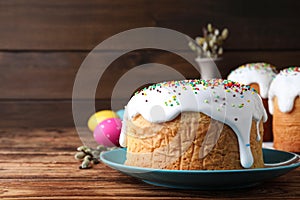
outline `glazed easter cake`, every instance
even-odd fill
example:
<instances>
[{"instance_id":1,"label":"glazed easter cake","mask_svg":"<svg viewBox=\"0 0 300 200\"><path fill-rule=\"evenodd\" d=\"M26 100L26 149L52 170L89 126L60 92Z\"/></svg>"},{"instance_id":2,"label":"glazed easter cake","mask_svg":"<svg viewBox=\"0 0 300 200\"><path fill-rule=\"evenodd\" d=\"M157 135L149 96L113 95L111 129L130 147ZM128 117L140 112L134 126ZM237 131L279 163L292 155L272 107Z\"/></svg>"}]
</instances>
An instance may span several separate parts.
<instances>
[{"instance_id":1,"label":"glazed easter cake","mask_svg":"<svg viewBox=\"0 0 300 200\"><path fill-rule=\"evenodd\" d=\"M300 67L291 67L280 71L280 72L275 78L270 87L269 96L269 110L272 115L273 113L273 122L274 144L274 148L282 150L296 152L300 152L300 87Z\"/></svg>"},{"instance_id":2,"label":"glazed easter cake","mask_svg":"<svg viewBox=\"0 0 300 200\"><path fill-rule=\"evenodd\" d=\"M136 93L130 100L126 106L120 140L120 145L127 148L126 165L153 168L178 170L215 169L231 169L260 168L264 166L262 151L263 121L267 120L267 116L260 97L255 90L246 85L242 85L232 81L218 79L209 81L201 80L188 80L164 82L152 85L145 88Z\"/></svg>"},{"instance_id":3,"label":"glazed easter cake","mask_svg":"<svg viewBox=\"0 0 300 200\"><path fill-rule=\"evenodd\" d=\"M272 65L267 63L261 62L257 62L259 63L249 63L241 66L234 70L228 75L228 79L234 81L244 84L249 85L253 88L256 89L262 98L265 109L268 111L268 94L270 85L277 73L276 68ZM269 112L267 112L268 116L268 120L264 123L264 136L263 140L266 141L272 141L273 137L272 130L272 117Z\"/></svg>"}]
</instances>

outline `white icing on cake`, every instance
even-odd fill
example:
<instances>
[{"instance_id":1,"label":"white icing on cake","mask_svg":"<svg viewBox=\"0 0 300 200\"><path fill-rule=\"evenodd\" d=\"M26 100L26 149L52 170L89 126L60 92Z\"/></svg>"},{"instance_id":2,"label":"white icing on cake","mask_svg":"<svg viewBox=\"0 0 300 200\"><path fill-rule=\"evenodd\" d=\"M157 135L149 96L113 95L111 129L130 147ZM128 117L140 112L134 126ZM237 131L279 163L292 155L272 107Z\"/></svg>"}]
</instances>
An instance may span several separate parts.
<instances>
[{"instance_id":1,"label":"white icing on cake","mask_svg":"<svg viewBox=\"0 0 300 200\"><path fill-rule=\"evenodd\" d=\"M128 103L126 107L120 139L120 145L126 148L126 121L140 114L148 121L154 123L158 123L170 121L177 117L181 112L201 112L209 116L214 119L224 123L231 127L236 134L239 145L241 165L245 168L250 168L253 163L253 158L250 147L250 132L253 118L259 124L260 120L266 121L267 117L266 112L263 106L261 98L255 91L248 86L226 80L216 79L211 81L199 80L188 80L165 82L159 83L145 88L134 95ZM258 140L260 138L258 129Z\"/></svg>"},{"instance_id":2,"label":"white icing on cake","mask_svg":"<svg viewBox=\"0 0 300 200\"><path fill-rule=\"evenodd\" d=\"M238 68L234 70L229 74L228 79L234 81L244 84L248 85L252 83L256 83L259 85L261 97L265 99L268 98L268 92L270 84L275 77L276 76L276 72L275 67L269 64L265 63L248 63L250 64L243 65Z\"/></svg>"},{"instance_id":3,"label":"white icing on cake","mask_svg":"<svg viewBox=\"0 0 300 200\"><path fill-rule=\"evenodd\" d=\"M298 67L292 67L285 69L280 71L280 72L275 78L271 84L269 92L269 100L268 98L269 110L272 115L273 113L274 109L273 100L273 99L276 95L278 102L278 107L280 111L286 113L292 111L294 104L295 99L300 96L300 68Z\"/></svg>"}]
</instances>

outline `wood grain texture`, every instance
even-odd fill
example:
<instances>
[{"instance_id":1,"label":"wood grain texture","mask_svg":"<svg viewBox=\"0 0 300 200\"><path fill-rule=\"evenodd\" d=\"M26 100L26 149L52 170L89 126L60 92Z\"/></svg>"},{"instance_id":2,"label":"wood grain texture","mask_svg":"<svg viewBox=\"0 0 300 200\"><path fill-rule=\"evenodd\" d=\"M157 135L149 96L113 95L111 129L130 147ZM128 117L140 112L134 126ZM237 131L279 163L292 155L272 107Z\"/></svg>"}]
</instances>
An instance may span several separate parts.
<instances>
[{"instance_id":1,"label":"wood grain texture","mask_svg":"<svg viewBox=\"0 0 300 200\"><path fill-rule=\"evenodd\" d=\"M12 101L0 101L0 119L0 127L73 127L74 125L73 117L72 112L72 100L26 100L16 101L10 100ZM79 125L86 126L87 122L89 118L95 111L107 109L111 109L116 110L124 108L128 100L114 100L113 102L109 99L106 100L99 100L95 101L95 110L91 110L88 105L93 102L87 100L82 101L78 101L79 112L81 113L80 118L78 122Z\"/></svg>"},{"instance_id":2,"label":"wood grain texture","mask_svg":"<svg viewBox=\"0 0 300 200\"><path fill-rule=\"evenodd\" d=\"M17 52L0 52L0 89L1 99L70 99L72 95L73 86L78 69L88 53L86 52ZM114 61L103 74L99 83L96 95L97 99L107 99L111 97L115 85L122 75L140 65L150 63L160 63L170 67L182 74L187 78L199 78L199 74L195 68L185 60L176 55L166 51L152 50L147 49L135 51L125 54ZM221 61L217 63L224 79L230 71L242 64L252 62L265 61L273 64L280 69L288 66L300 64L300 51L241 51L226 52ZM136 79L144 76L144 80L156 76L169 80L175 77L169 74L164 75L159 71L152 70L151 67L145 67L137 73ZM108 58L119 54L117 52L109 51L111 52L98 52ZM120 91L125 91L130 89L130 82L126 82L121 85ZM104 60L96 60L93 64L100 67L104 67ZM193 57L195 55L190 52L180 52L181 55ZM126 94L120 94L118 98L127 98ZM138 88L139 84L134 87ZM194 63L195 67L198 64Z\"/></svg>"},{"instance_id":3,"label":"wood grain texture","mask_svg":"<svg viewBox=\"0 0 300 200\"><path fill-rule=\"evenodd\" d=\"M79 163L73 158L76 147L82 144L76 132L73 128L64 128L22 129L18 129L1 129L0 134L0 195L1 199L208 199L206 198L218 199L297 199L300 195L299 189L300 185L300 173L299 169L293 171L283 176L267 182L262 185L252 188L227 191L200 191L178 190L152 186L131 177L127 176L107 167L103 164L99 164L88 170L78 170Z\"/></svg>"},{"instance_id":4,"label":"wood grain texture","mask_svg":"<svg viewBox=\"0 0 300 200\"><path fill-rule=\"evenodd\" d=\"M73 126L72 111L72 90L77 71L90 50L103 41L116 34L130 29L142 27L161 27L173 29L181 32L193 38L202 35L202 27L210 22L220 28L229 27L230 35L225 44L225 55L218 65L224 79L231 70L244 63L260 61L265 61L277 65L279 69L292 65L300 65L300 51L299 0L263 1L255 0L247 2L235 0L202 0L180 1L164 0L159 1L147 0L131 0L123 1L95 0L91 1L79 0L51 0L47 1L29 0L25 2L21 0L0 1L0 127L38 127ZM96 105L97 109L121 108L126 102L133 91L141 85L131 82L118 82L125 74L131 72L138 66L149 63L160 63L171 67L188 78L198 78L199 74L193 67L184 60L168 52L150 49L133 51L122 56L113 62L105 72L101 78L95 95L97 100ZM167 80L175 79L173 75L167 74L166 79L161 70L155 71L150 66L142 68L135 75L146 82L154 82L148 77L156 77ZM97 65L102 66L107 59L119 54L121 50L130 48L123 43L116 45L109 45L99 53L105 56L104 60L97 61ZM185 55L194 57L195 55L187 51L188 45L175 50ZM87 114L93 114L92 110L87 110L83 103L82 108ZM77 99L90 99L84 94ZM88 83L81 91L89 91ZM83 116L82 124L85 125L87 116ZM118 100L113 107L111 98Z\"/></svg>"},{"instance_id":5,"label":"wood grain texture","mask_svg":"<svg viewBox=\"0 0 300 200\"><path fill-rule=\"evenodd\" d=\"M72 96L73 86L77 71L88 53L86 52L2 52L0 55L0 122L0 127L38 127L73 126L72 107ZM183 59L178 56L168 52L148 49L131 52L120 57L112 63L102 76L98 85L96 95L96 110L107 109L120 109L124 107L135 89L141 85L133 80L140 80L148 82L154 82L150 80L155 77L164 80L174 79L173 75L161 71L153 70L153 66L142 67L137 70L133 79L118 84L118 80L125 74L141 65L149 63L160 63L170 67L183 75L187 78L199 78L199 72ZM244 63L262 61L269 62L275 65L280 69L284 67L300 63L299 51L247 51L239 52L232 51L226 53L221 61L217 63L224 78L231 70ZM80 105L83 113L85 113L81 120L80 124L85 125L88 118L94 111L88 109L84 102ZM119 52L109 51L107 52L98 52L109 58ZM194 56L191 52L179 52L186 56ZM89 84L81 91L87 91L91 88ZM102 65L100 60L96 65ZM85 94L80 97L86 99Z\"/></svg>"},{"instance_id":6,"label":"wood grain texture","mask_svg":"<svg viewBox=\"0 0 300 200\"><path fill-rule=\"evenodd\" d=\"M54 0L48 1L30 0L25 2L21 0L2 1L0 3L0 49L5 50L90 50L107 38L120 32L135 28L149 26L170 28L184 33L192 37L202 35L201 30L206 23L212 22L219 27L227 26L230 31L230 37L225 45L227 49L243 50L248 49L300 49L299 36L300 32L299 23L299 1L295 0L265 1L254 0L247 2L235 0L220 1L216 0L190 1L179 1L165 0L161 1L141 0L116 1L102 0L89 1L81 0ZM119 46L112 46L111 49L127 48L121 45Z\"/></svg>"}]
</instances>

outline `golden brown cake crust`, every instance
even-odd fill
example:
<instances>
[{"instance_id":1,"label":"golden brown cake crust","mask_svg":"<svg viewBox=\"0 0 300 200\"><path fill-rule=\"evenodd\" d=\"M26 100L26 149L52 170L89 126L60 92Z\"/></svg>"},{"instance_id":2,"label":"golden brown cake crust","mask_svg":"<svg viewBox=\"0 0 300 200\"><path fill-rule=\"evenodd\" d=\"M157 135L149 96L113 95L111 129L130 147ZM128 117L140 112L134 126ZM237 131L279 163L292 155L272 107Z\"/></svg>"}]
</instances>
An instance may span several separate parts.
<instances>
[{"instance_id":1,"label":"golden brown cake crust","mask_svg":"<svg viewBox=\"0 0 300 200\"><path fill-rule=\"evenodd\" d=\"M127 156L126 165L153 168L160 168L178 170L189 170L210 169L214 170L221 169L243 169L240 162L238 142L235 134L232 129L228 126L212 119L204 114L196 112L186 112L169 122L158 124L147 122L140 114L131 120L127 121ZM264 166L262 154L262 141L256 141L257 132L255 120L252 122L250 142L254 161L252 168L260 168ZM261 137L263 134L263 128L261 122L260 127ZM209 129L214 134L206 134Z\"/></svg>"},{"instance_id":2,"label":"golden brown cake crust","mask_svg":"<svg viewBox=\"0 0 300 200\"><path fill-rule=\"evenodd\" d=\"M274 144L274 148L281 150L293 152L300 152L300 111L299 113L300 107L300 99L298 96L294 102L294 106L292 111L288 113L284 113L279 110L278 105L277 99L276 97L273 99L274 103L273 124Z\"/></svg>"},{"instance_id":3,"label":"golden brown cake crust","mask_svg":"<svg viewBox=\"0 0 300 200\"><path fill-rule=\"evenodd\" d=\"M263 137L263 141L267 142L269 141L273 141L272 123L272 116L269 112L268 107L268 99L264 99L262 98L263 105L267 113L268 118L266 122L263 123L264 132ZM260 89L258 84L256 83L251 83L250 86L256 90L260 95Z\"/></svg>"}]
</instances>

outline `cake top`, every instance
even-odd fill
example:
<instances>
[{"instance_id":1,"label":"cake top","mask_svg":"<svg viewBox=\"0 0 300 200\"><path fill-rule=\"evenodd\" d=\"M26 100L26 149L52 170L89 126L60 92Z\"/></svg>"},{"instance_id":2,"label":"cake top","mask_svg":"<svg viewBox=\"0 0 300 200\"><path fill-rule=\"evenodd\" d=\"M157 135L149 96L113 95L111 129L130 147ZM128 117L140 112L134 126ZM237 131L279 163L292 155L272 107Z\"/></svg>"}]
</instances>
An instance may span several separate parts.
<instances>
[{"instance_id":1,"label":"cake top","mask_svg":"<svg viewBox=\"0 0 300 200\"><path fill-rule=\"evenodd\" d=\"M276 95L278 102L278 107L281 112L285 112L286 113L292 111L294 104L295 99L300 96L300 67L290 67L280 71L280 72L275 78L271 84L269 94L269 101L268 99L269 109L270 113L273 114L274 109L273 100L273 99Z\"/></svg>"},{"instance_id":2,"label":"cake top","mask_svg":"<svg viewBox=\"0 0 300 200\"><path fill-rule=\"evenodd\" d=\"M284 69L280 71L280 75L287 76L294 76L292 75L296 76L298 75L299 77L300 67L292 66L294 67L291 67Z\"/></svg>"},{"instance_id":3,"label":"cake top","mask_svg":"<svg viewBox=\"0 0 300 200\"><path fill-rule=\"evenodd\" d=\"M252 83L256 83L259 85L261 97L265 99L266 98L268 97L268 92L270 84L275 77L276 75L276 68L270 64L261 62L259 63L251 63L244 65L241 66L234 70L229 74L228 79L231 80L239 82L248 85Z\"/></svg>"},{"instance_id":4,"label":"cake top","mask_svg":"<svg viewBox=\"0 0 300 200\"><path fill-rule=\"evenodd\" d=\"M250 147L250 131L253 118L259 124L260 120L266 120L267 116L260 97L254 89L247 85L243 85L233 81L220 79L206 80L194 79L196 80L188 80L161 82L147 87L135 93L135 94L128 103L125 110L124 120L120 138L120 142L121 146L126 146L126 120L130 120L134 117L140 114L148 121L154 123L161 123L173 120L182 112L201 112L209 116L214 119L229 125L237 135L239 143L241 159L241 164L246 168L251 167L253 160ZM258 130L258 139L260 139L260 135Z\"/></svg>"}]
</instances>

